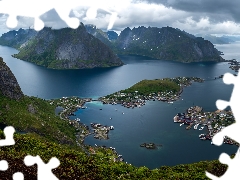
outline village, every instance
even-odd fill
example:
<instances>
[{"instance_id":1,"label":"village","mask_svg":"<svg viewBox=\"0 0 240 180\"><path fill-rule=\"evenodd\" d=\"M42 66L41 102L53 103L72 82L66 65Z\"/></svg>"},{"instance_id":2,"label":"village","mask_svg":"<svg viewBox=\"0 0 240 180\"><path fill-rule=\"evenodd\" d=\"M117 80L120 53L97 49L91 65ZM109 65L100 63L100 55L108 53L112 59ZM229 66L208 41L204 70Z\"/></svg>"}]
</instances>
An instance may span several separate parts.
<instances>
[{"instance_id":1,"label":"village","mask_svg":"<svg viewBox=\"0 0 240 180\"><path fill-rule=\"evenodd\" d=\"M84 138L89 135L94 134L94 138L99 139L108 139L108 134L109 130L113 130L115 128L112 126L108 127L97 123L91 123L91 125L93 132L91 132L91 129L86 125L81 122L80 118L75 118L74 120L70 120L70 116L75 116L74 112L75 112L79 109L86 109L85 103L87 102L91 102L92 100L93 99L89 98L69 97L63 97L59 99L48 100L50 104L55 106L56 107L60 107L63 109L62 110L59 114L60 118L67 121L70 125L74 126L77 132L76 136L77 138L77 144L79 145L83 143L84 142Z\"/></svg>"},{"instance_id":2,"label":"village","mask_svg":"<svg viewBox=\"0 0 240 180\"><path fill-rule=\"evenodd\" d=\"M222 111L218 110L214 112L204 112L202 107L196 106L187 109L185 113L178 113L173 119L175 123L180 123L180 126L185 125L183 124L187 125L186 129L188 130L192 128L193 126L194 130L203 130L206 126L207 130L206 134L203 133L198 136L202 140L211 140L214 135L223 129L227 126L235 122L234 116L230 110L224 110ZM227 144L234 145L232 144L239 146L239 143L238 143L226 136L225 136L223 142ZM201 126L200 128L198 127Z\"/></svg>"},{"instance_id":3,"label":"village","mask_svg":"<svg viewBox=\"0 0 240 180\"><path fill-rule=\"evenodd\" d=\"M179 90L177 91L176 92L174 88L169 87L168 90L155 92L153 91L148 94L142 92L141 89L150 84L144 84L144 82L140 82L136 84L128 89L114 93L105 97L103 97L99 98L99 102L100 101L104 104L110 104L114 105L119 104L127 108L132 108L132 109L137 107L139 108L146 104L146 101L152 100L155 101L157 100L169 103L172 103L177 100L180 99L180 95L183 91L183 88L189 86L194 82L198 82L200 83L204 82L204 80L200 78L194 77L177 77L175 78L170 78L158 79L161 81L167 80L173 82L174 84L178 86ZM142 87L136 90L133 90L135 85L141 86ZM157 80L157 79L153 80L148 80L153 82ZM140 84L142 83L143 85Z\"/></svg>"}]
</instances>

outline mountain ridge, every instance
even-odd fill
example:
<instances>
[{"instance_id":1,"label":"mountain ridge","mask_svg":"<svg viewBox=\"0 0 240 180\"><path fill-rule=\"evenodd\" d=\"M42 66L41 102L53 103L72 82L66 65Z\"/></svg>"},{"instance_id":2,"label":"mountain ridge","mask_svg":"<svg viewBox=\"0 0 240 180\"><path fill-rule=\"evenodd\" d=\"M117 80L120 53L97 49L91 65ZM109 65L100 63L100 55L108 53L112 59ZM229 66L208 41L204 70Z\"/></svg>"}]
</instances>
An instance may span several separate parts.
<instances>
[{"instance_id":1,"label":"mountain ridge","mask_svg":"<svg viewBox=\"0 0 240 180\"><path fill-rule=\"evenodd\" d=\"M17 48L20 52L18 54L14 54L13 57L27 61L32 62L38 65L44 66L48 68L59 69L80 69L102 67L109 67L120 66L124 64L119 58L108 46L104 44L98 39L86 32L86 30L83 24L81 24L77 29L65 28L58 30L54 30L48 27L46 27L42 30L32 36L25 35L22 41L16 41L14 37L12 37L13 32L9 32L13 40L7 44L5 43L8 36L5 33L0 39L0 44L9 46Z\"/></svg>"},{"instance_id":2,"label":"mountain ridge","mask_svg":"<svg viewBox=\"0 0 240 180\"><path fill-rule=\"evenodd\" d=\"M147 27L143 26L135 27L131 29L128 27L121 31L120 35L118 37L114 32L104 32L95 26L90 24L85 25L81 24L77 30L73 30L69 28L64 28L60 30L53 30L50 28L45 28L36 34L32 33L25 33L17 42L13 37L8 44L6 41L6 33L0 39L0 44L18 48L20 52L13 56L19 59L23 59L50 68L62 69L89 68L100 67L121 66L123 64L117 55L139 55L161 60L169 60L187 63L192 62L213 61L218 62L226 61L220 56L222 52L218 51L211 42L200 37L196 37L193 35L179 29L170 27L164 27L160 28L156 27ZM111 38L111 33L115 37Z\"/></svg>"}]
</instances>

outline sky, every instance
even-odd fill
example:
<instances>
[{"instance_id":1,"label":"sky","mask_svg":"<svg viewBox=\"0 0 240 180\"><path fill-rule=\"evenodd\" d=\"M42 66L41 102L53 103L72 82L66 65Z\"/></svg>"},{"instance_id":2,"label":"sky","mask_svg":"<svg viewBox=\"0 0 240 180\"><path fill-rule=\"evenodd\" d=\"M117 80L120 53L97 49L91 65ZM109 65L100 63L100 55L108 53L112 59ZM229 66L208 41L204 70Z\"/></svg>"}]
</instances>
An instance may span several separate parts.
<instances>
[{"instance_id":1,"label":"sky","mask_svg":"<svg viewBox=\"0 0 240 180\"><path fill-rule=\"evenodd\" d=\"M106 31L108 26L109 21L113 12L117 12L117 17L112 28L112 30L119 32L127 27L134 28L132 27L144 26L159 27L159 28L168 26L180 29L192 34L210 34L219 36L224 34L231 35L240 35L240 1L234 0L230 1L224 0L86 0L88 1L82 0L58 0L58 5L62 1L65 6L71 7L70 17L76 17L84 24L94 24L100 29ZM61 19L56 11L52 9L43 14L40 15L40 19L44 21L45 25L57 29L67 27L67 24ZM18 16L18 26L14 29L33 27L34 22L34 18L30 17ZM7 11L14 8L9 5L5 13L0 15L0 34L7 32L13 29L6 27L6 21L8 17ZM34 0L34 7L31 5L27 6L17 7L22 5L16 5L17 9L21 9L24 7L28 7L27 12L37 11L42 3L43 6L45 0ZM88 9L93 7L97 9L96 18L89 19L86 15ZM16 1L21 2L28 0L0 0L0 2L7 1L12 2ZM0 14L2 12L0 3ZM49 0L46 2L55 1L53 0Z\"/></svg>"}]
</instances>

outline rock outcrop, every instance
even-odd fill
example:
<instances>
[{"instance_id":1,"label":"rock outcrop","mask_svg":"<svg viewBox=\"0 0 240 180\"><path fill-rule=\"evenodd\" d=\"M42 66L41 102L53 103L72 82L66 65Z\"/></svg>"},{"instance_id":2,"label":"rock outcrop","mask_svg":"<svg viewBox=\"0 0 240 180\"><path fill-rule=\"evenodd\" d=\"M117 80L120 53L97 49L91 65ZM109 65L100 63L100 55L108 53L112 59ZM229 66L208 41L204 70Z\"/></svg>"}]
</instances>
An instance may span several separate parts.
<instances>
[{"instance_id":1,"label":"rock outcrop","mask_svg":"<svg viewBox=\"0 0 240 180\"><path fill-rule=\"evenodd\" d=\"M12 99L14 99L18 100L24 96L18 83L14 75L11 71L9 67L7 66L5 62L3 62L3 58L0 57L0 93L3 95Z\"/></svg>"}]
</instances>

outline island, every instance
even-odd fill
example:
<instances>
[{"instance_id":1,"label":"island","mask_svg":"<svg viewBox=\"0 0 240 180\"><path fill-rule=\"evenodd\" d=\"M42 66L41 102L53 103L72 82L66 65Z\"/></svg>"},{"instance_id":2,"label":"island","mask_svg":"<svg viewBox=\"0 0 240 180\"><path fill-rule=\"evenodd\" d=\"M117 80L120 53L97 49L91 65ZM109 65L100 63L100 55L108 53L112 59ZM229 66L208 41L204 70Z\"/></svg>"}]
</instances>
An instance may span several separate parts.
<instances>
[{"instance_id":1,"label":"island","mask_svg":"<svg viewBox=\"0 0 240 180\"><path fill-rule=\"evenodd\" d=\"M140 147L144 147L148 149L158 149L158 147L162 147L162 144L156 145L158 144L152 143L144 143L140 145Z\"/></svg>"},{"instance_id":2,"label":"island","mask_svg":"<svg viewBox=\"0 0 240 180\"><path fill-rule=\"evenodd\" d=\"M130 108L140 107L144 105L145 105L147 100L151 100L155 101L156 100L171 103L179 99L184 87L189 86L194 82L198 82L200 83L204 82L204 80L200 78L196 77L178 77L174 78L168 78L149 80L143 80L137 83L131 87L127 89L119 91L104 97L99 98L99 102L100 101L104 104L121 104L125 107Z\"/></svg>"}]
</instances>

